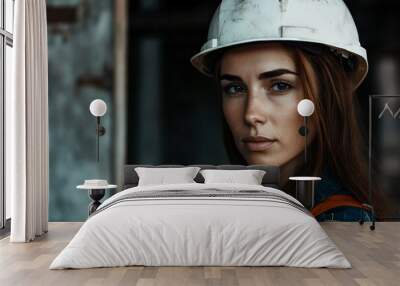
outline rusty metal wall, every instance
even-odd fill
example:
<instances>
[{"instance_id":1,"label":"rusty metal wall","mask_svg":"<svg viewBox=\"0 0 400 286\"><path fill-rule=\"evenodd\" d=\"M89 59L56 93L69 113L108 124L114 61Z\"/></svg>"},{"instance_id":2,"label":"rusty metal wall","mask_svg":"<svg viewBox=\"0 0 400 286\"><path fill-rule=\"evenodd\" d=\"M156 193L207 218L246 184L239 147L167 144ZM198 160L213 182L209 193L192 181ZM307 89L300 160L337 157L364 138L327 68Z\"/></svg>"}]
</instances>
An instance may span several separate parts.
<instances>
[{"instance_id":1,"label":"rusty metal wall","mask_svg":"<svg viewBox=\"0 0 400 286\"><path fill-rule=\"evenodd\" d=\"M50 194L49 217L50 221L81 221L87 218L87 206L90 201L86 191L77 190L76 186L82 183L84 179L97 178L103 178L113 182L113 160L112 156L113 138L112 126L115 114L112 95L113 83L113 0L48 0L48 36L49 58L49 113L50 167ZM95 119L89 112L89 105L92 100L98 98L102 99L108 104L108 110L102 121L107 131L105 135L100 140L100 164L96 160L96 146Z\"/></svg>"}]
</instances>

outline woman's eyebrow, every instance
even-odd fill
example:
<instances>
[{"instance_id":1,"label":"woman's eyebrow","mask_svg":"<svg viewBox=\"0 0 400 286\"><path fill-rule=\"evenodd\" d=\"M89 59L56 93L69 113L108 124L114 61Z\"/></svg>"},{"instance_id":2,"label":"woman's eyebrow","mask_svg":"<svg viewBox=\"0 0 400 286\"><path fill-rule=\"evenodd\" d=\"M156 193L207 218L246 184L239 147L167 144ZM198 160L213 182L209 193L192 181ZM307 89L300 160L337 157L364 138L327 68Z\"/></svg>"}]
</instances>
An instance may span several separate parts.
<instances>
[{"instance_id":1,"label":"woman's eyebrow","mask_svg":"<svg viewBox=\"0 0 400 286\"><path fill-rule=\"evenodd\" d=\"M233 81L243 81L239 76L227 74L224 74L220 76L219 79L220 81L224 80Z\"/></svg>"},{"instance_id":2,"label":"woman's eyebrow","mask_svg":"<svg viewBox=\"0 0 400 286\"><path fill-rule=\"evenodd\" d=\"M274 70L268 71L262 73L259 75L259 79L263 79L276 77L287 73L291 74L298 75L298 73L287 69L278 69ZM234 81L243 81L239 76L228 74L224 74L219 77L220 82L221 81L223 80Z\"/></svg>"},{"instance_id":3,"label":"woman's eyebrow","mask_svg":"<svg viewBox=\"0 0 400 286\"><path fill-rule=\"evenodd\" d=\"M273 70L261 73L258 78L260 79L264 79L269 78L280 76L280 75L288 73L291 74L298 75L298 73L287 69L275 69L277 70Z\"/></svg>"}]
</instances>

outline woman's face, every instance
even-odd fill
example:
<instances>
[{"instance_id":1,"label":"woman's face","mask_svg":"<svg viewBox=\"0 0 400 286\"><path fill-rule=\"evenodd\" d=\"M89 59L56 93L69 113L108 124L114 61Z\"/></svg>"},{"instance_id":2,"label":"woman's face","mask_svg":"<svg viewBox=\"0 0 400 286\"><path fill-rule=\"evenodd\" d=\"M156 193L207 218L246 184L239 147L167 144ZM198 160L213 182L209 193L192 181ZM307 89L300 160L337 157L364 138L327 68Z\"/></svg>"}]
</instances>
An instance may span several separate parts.
<instances>
[{"instance_id":1,"label":"woman's face","mask_svg":"<svg viewBox=\"0 0 400 286\"><path fill-rule=\"evenodd\" d=\"M304 97L303 87L298 76L296 66L292 54L283 46L276 43L264 43L248 46L239 47L228 51L222 57L220 73L220 83L223 100L223 113L235 140L235 145L248 164L263 164L281 166L291 161L304 151L305 138L300 135L298 131L303 124L303 118L297 113L297 105ZM310 126L310 139L314 137L314 128Z\"/></svg>"}]
</instances>

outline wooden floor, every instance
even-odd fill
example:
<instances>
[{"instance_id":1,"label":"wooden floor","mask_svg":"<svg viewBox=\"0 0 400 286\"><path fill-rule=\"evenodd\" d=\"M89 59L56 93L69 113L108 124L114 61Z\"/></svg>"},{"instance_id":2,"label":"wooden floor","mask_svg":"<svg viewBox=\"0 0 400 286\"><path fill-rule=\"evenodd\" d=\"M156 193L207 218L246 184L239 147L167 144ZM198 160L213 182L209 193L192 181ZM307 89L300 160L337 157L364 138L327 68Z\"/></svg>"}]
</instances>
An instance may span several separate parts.
<instances>
[{"instance_id":1,"label":"wooden floor","mask_svg":"<svg viewBox=\"0 0 400 286\"><path fill-rule=\"evenodd\" d=\"M350 261L354 268L348 270L334 269L312 269L281 267L132 267L77 270L48 270L49 264L79 229L82 223L50 223L48 234L32 243L24 244L10 244L8 237L0 241L0 286L7 286L27 285L31 286L40 285L67 286L84 285L130 285L143 286L164 285L168 286L191 285L224 285L228 286L243 285L338 285L382 285L386 286L395 285L400 285L400 222L387 222L377 223L376 231L370 231L367 225L361 226L356 223L342 223L333 222L322 224L324 228Z\"/></svg>"}]
</instances>

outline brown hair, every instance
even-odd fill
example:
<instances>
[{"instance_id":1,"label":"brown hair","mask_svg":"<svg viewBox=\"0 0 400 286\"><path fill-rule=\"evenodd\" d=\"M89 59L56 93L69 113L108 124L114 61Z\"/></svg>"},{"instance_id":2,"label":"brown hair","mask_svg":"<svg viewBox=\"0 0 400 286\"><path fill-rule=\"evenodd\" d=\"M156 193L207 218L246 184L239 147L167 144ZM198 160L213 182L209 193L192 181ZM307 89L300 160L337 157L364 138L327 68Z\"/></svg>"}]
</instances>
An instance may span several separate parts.
<instances>
[{"instance_id":1,"label":"brown hair","mask_svg":"<svg viewBox=\"0 0 400 286\"><path fill-rule=\"evenodd\" d=\"M353 93L353 89L350 78L352 69L356 66L357 62L350 59L346 60L334 54L328 47L321 45L310 45L298 43L286 43L282 45L288 47L294 56L300 79L303 85L305 98L312 100L315 105L315 111L311 118L316 130L316 136L310 145L311 153L310 168L307 172L311 175L321 175L322 171L326 168L361 202L366 202L368 198L368 163L364 152L366 147L364 143L357 119L358 103ZM233 164L247 164L235 146L233 136L224 118L223 121L224 141L229 158ZM218 79L219 73L219 62L215 70ZM316 82L311 81L314 73L316 77Z\"/></svg>"}]
</instances>

